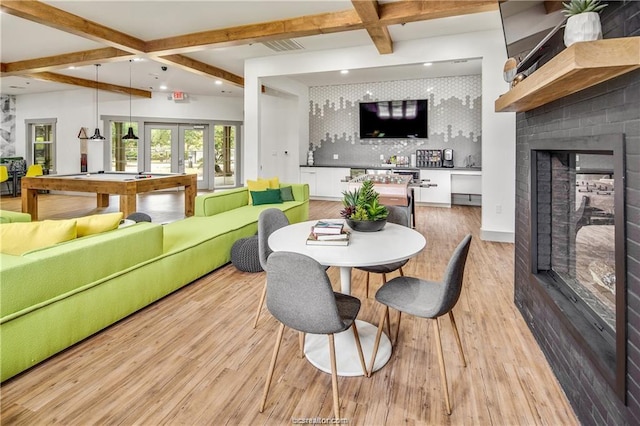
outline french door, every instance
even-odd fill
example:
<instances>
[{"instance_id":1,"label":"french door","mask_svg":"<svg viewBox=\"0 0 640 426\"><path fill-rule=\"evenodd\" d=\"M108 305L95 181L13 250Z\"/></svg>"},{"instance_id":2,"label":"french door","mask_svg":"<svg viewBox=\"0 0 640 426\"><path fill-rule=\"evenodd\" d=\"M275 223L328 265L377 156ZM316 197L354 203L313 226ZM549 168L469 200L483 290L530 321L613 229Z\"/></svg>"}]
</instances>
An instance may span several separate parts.
<instances>
[{"instance_id":1,"label":"french door","mask_svg":"<svg viewBox=\"0 0 640 426\"><path fill-rule=\"evenodd\" d=\"M210 162L208 156L209 148L209 125L185 124L145 123L145 141L143 148L143 170L154 173L197 173L198 189L209 189L209 176Z\"/></svg>"}]
</instances>

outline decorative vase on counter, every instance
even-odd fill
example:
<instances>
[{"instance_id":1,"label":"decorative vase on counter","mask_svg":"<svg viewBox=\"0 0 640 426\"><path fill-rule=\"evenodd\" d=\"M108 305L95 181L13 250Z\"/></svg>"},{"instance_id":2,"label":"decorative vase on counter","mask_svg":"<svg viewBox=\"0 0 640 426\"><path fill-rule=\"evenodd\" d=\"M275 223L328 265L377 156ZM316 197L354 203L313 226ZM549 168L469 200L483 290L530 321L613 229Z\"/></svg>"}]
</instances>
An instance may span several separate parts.
<instances>
[{"instance_id":1,"label":"decorative vase on counter","mask_svg":"<svg viewBox=\"0 0 640 426\"><path fill-rule=\"evenodd\" d=\"M602 39L602 31L599 13L597 12L588 12L584 13L581 13L571 16L567 19L564 35L564 44L568 47L576 42L585 41L592 41Z\"/></svg>"},{"instance_id":2,"label":"decorative vase on counter","mask_svg":"<svg viewBox=\"0 0 640 426\"><path fill-rule=\"evenodd\" d=\"M314 165L314 158L313 151L309 150L308 152L307 161L307 165L312 166Z\"/></svg>"}]
</instances>

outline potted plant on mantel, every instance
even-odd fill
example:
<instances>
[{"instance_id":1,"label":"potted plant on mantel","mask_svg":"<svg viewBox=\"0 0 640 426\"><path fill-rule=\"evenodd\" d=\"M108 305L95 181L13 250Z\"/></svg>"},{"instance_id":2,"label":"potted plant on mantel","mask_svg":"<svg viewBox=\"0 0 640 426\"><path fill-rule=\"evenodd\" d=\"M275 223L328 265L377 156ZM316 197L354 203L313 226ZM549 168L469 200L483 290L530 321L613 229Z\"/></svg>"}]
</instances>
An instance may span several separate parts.
<instances>
[{"instance_id":1,"label":"potted plant on mantel","mask_svg":"<svg viewBox=\"0 0 640 426\"><path fill-rule=\"evenodd\" d=\"M602 4L600 0L573 0L563 4L564 8L564 14L568 17L565 28L564 37L564 44L568 47L576 42L583 41L590 41L602 39L602 33L599 12L607 6L607 4Z\"/></svg>"},{"instance_id":2,"label":"potted plant on mantel","mask_svg":"<svg viewBox=\"0 0 640 426\"><path fill-rule=\"evenodd\" d=\"M374 189L374 183L370 180L365 180L360 187L351 191L342 191L344 208L340 213L342 217L346 219L347 224L353 231L371 232L378 231L384 228L388 214L387 208L383 205L379 204L379 195Z\"/></svg>"}]
</instances>

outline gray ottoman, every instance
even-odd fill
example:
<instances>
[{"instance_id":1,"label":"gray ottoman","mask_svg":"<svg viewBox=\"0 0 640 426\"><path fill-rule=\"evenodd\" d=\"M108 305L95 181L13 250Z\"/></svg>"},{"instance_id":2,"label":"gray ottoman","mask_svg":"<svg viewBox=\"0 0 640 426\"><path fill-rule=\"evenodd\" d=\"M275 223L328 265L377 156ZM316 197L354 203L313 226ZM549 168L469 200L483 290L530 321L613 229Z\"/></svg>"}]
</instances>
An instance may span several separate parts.
<instances>
[{"instance_id":1,"label":"gray ottoman","mask_svg":"<svg viewBox=\"0 0 640 426\"><path fill-rule=\"evenodd\" d=\"M258 237L257 236L248 237L237 240L233 245L231 249L231 262L238 270L246 272L259 272L263 271L259 261L258 242Z\"/></svg>"}]
</instances>

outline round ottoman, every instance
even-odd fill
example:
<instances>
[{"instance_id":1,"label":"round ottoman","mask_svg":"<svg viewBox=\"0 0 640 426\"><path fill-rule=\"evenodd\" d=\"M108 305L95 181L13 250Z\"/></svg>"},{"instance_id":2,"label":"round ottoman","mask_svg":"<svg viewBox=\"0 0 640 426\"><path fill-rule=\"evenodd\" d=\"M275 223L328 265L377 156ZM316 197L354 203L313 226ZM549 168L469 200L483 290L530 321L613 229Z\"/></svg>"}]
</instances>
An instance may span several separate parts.
<instances>
[{"instance_id":1,"label":"round ottoman","mask_svg":"<svg viewBox=\"0 0 640 426\"><path fill-rule=\"evenodd\" d=\"M263 271L259 261L258 242L258 238L256 234L255 236L243 238L236 241L231 248L231 261L234 266L241 271L248 272L259 272Z\"/></svg>"}]
</instances>

